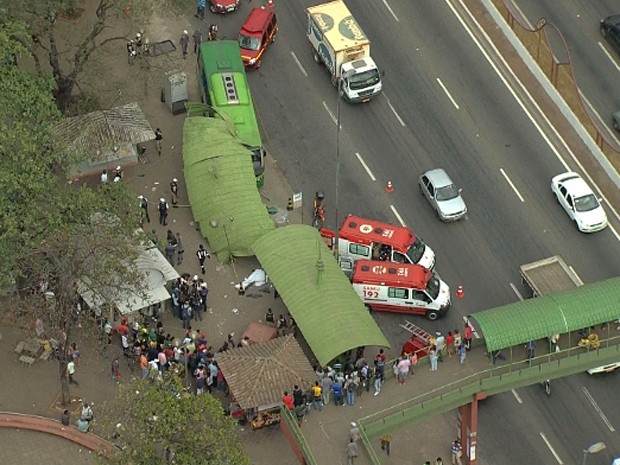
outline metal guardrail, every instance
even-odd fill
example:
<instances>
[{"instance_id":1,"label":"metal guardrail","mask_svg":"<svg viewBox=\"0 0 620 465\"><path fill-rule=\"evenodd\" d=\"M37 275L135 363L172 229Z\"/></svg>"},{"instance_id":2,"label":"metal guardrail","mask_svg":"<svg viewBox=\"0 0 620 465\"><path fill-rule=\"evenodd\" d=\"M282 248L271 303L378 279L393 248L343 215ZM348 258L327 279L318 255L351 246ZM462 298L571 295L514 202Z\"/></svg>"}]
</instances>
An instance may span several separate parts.
<instances>
[{"instance_id":1,"label":"metal guardrail","mask_svg":"<svg viewBox=\"0 0 620 465\"><path fill-rule=\"evenodd\" d=\"M600 349L587 351L583 348L574 347L555 353L542 355L528 360L521 360L506 364L494 366L410 399L363 418L358 422L367 437L374 438L399 426L413 423L431 415L443 413L470 402L473 395L482 391L492 395L514 388L521 387L583 371L591 367L620 360L620 336L602 340Z\"/></svg>"},{"instance_id":2,"label":"metal guardrail","mask_svg":"<svg viewBox=\"0 0 620 465\"><path fill-rule=\"evenodd\" d=\"M366 432L364 427L360 423L359 427L361 440L369 456L370 460L373 465L381 465L380 460L375 451Z\"/></svg>"},{"instance_id":3,"label":"metal guardrail","mask_svg":"<svg viewBox=\"0 0 620 465\"><path fill-rule=\"evenodd\" d=\"M281 421L285 421L289 431L291 434L305 461L305 465L318 465L312 453L298 424L297 419L291 410L284 406L280 406L280 411Z\"/></svg>"}]
</instances>

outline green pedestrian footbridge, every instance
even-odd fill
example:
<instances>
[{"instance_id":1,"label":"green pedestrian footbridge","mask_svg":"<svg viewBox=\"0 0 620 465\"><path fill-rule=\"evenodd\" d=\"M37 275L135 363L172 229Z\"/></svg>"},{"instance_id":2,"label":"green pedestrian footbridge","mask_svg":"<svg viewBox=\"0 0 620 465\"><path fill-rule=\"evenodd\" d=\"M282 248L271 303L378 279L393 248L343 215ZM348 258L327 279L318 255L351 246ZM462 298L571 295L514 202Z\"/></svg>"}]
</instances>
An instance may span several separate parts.
<instances>
[{"instance_id":1,"label":"green pedestrian footbridge","mask_svg":"<svg viewBox=\"0 0 620 465\"><path fill-rule=\"evenodd\" d=\"M456 356L449 359L445 356L437 372L429 373L423 358L416 368L416 375L410 377L404 387L397 385L394 381L386 380L379 396L363 394L356 402L359 409L337 408L329 405L320 413L311 412L300 427L290 411L282 409L282 428L302 463L321 465L333 463L334 454L342 455L343 446L348 440L349 422L356 422L360 428L360 437L368 454L360 454L355 464L379 465L381 461L375 450L381 436L428 418L448 412L488 396L582 372L591 368L620 361L620 327L617 322L620 316L620 278L613 278L600 282L586 285L570 291L547 295L476 313L470 316L470 321L481 337L474 342L463 366ZM599 344L588 347L577 346L581 338L579 332L585 328L597 333ZM534 357L529 358L525 346L530 341L537 343ZM550 343L550 339L559 334L557 345ZM391 370L386 370L386 375L392 375Z\"/></svg>"}]
</instances>

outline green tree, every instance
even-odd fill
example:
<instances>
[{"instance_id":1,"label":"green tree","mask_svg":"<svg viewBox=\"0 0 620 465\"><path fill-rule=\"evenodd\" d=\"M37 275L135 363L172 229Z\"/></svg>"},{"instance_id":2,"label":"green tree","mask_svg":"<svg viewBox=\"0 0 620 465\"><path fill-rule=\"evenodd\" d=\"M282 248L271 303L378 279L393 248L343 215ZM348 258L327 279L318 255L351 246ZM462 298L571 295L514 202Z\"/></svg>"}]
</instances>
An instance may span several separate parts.
<instances>
[{"instance_id":1,"label":"green tree","mask_svg":"<svg viewBox=\"0 0 620 465\"><path fill-rule=\"evenodd\" d=\"M28 25L28 35L16 37L34 61L36 69L41 76L50 72L55 84L53 92L58 108L64 114L70 105L73 94L90 62L110 46L118 48L119 56L124 56L125 41L134 37L135 33L144 28L152 15L154 3L149 0L97 0L94 6L88 5L82 0L11 0L0 7L0 23L20 21ZM177 14L187 9L187 3L181 0L163 0L160 4L168 14Z\"/></svg>"},{"instance_id":2,"label":"green tree","mask_svg":"<svg viewBox=\"0 0 620 465\"><path fill-rule=\"evenodd\" d=\"M123 450L107 463L111 464L154 465L170 463L172 457L176 458L173 463L199 465L250 465L249 458L238 440L236 422L229 416L225 416L220 402L209 394L193 395L184 390L182 380L175 374L162 381L137 380L121 385L115 399L106 403L99 412L94 426L97 432L112 438Z\"/></svg>"},{"instance_id":3,"label":"green tree","mask_svg":"<svg viewBox=\"0 0 620 465\"><path fill-rule=\"evenodd\" d=\"M0 58L8 65L0 67L0 156L3 162L0 180L0 252L4 258L0 262L0 292L9 296L8 306L3 309L20 322L31 327L37 318L43 321L47 336L58 341L59 375L64 404L69 403L69 388L65 374L68 357L67 345L71 342L73 326L78 316L76 312L78 285L97 292L108 290L143 293L143 277L135 268L133 259L137 256L142 238L135 234L137 213L133 198L121 182L94 188L72 185L66 182L69 167L78 160L71 157L54 135L53 127L59 116L51 92L51 82L15 66L11 58L25 52L20 39L26 33L26 28L18 23L9 23L0 30Z\"/></svg>"}]
</instances>

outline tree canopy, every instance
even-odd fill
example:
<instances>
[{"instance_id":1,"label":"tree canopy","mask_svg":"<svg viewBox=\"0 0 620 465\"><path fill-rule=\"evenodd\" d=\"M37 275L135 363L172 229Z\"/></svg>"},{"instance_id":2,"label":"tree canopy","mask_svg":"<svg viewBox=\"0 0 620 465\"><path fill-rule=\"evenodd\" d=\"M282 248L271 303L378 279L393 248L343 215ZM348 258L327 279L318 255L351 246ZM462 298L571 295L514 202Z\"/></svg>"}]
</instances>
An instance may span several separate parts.
<instances>
[{"instance_id":1,"label":"tree canopy","mask_svg":"<svg viewBox=\"0 0 620 465\"><path fill-rule=\"evenodd\" d=\"M93 188L86 184L72 185L67 182L68 169L76 160L54 138L54 126L60 117L51 92L51 81L16 66L14 58L25 51L20 39L28 32L20 23L9 23L0 29L0 57L6 65L0 67L0 156L3 162L0 180L0 253L4 259L0 261L0 294L10 294L15 315L31 325L37 319L43 319L48 337L59 341L59 370L64 402L68 402L68 386L64 375L67 359L66 347L76 315L77 282L85 276L93 289L127 287L140 292L142 280L131 259L137 256L141 238L136 235L138 213L134 198L122 183L105 184ZM41 298L44 292L48 300Z\"/></svg>"},{"instance_id":2,"label":"tree canopy","mask_svg":"<svg viewBox=\"0 0 620 465\"><path fill-rule=\"evenodd\" d=\"M226 416L219 401L209 394L193 395L183 389L183 383L176 374L162 381L136 380L120 385L118 394L115 399L104 404L96 420L95 429L112 438L123 450L110 460L109 464L155 465L169 463L172 456L176 460L172 463L199 465L250 465L250 459L238 440L236 423L230 416Z\"/></svg>"}]
</instances>

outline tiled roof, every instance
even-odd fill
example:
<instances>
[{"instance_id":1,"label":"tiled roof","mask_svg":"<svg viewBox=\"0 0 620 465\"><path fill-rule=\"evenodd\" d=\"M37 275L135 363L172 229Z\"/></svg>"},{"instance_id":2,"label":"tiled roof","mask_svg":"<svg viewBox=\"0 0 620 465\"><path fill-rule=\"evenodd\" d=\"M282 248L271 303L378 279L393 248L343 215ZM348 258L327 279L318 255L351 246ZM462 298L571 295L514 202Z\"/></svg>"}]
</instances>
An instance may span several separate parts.
<instances>
[{"instance_id":1,"label":"tiled roof","mask_svg":"<svg viewBox=\"0 0 620 465\"><path fill-rule=\"evenodd\" d=\"M217 361L227 382L232 395L243 409L267 407L278 405L281 401L284 391L291 392L294 385L298 385L304 389L309 387L314 383L316 376L308 360L296 339L291 334L264 342L233 349L217 354Z\"/></svg>"}]
</instances>

